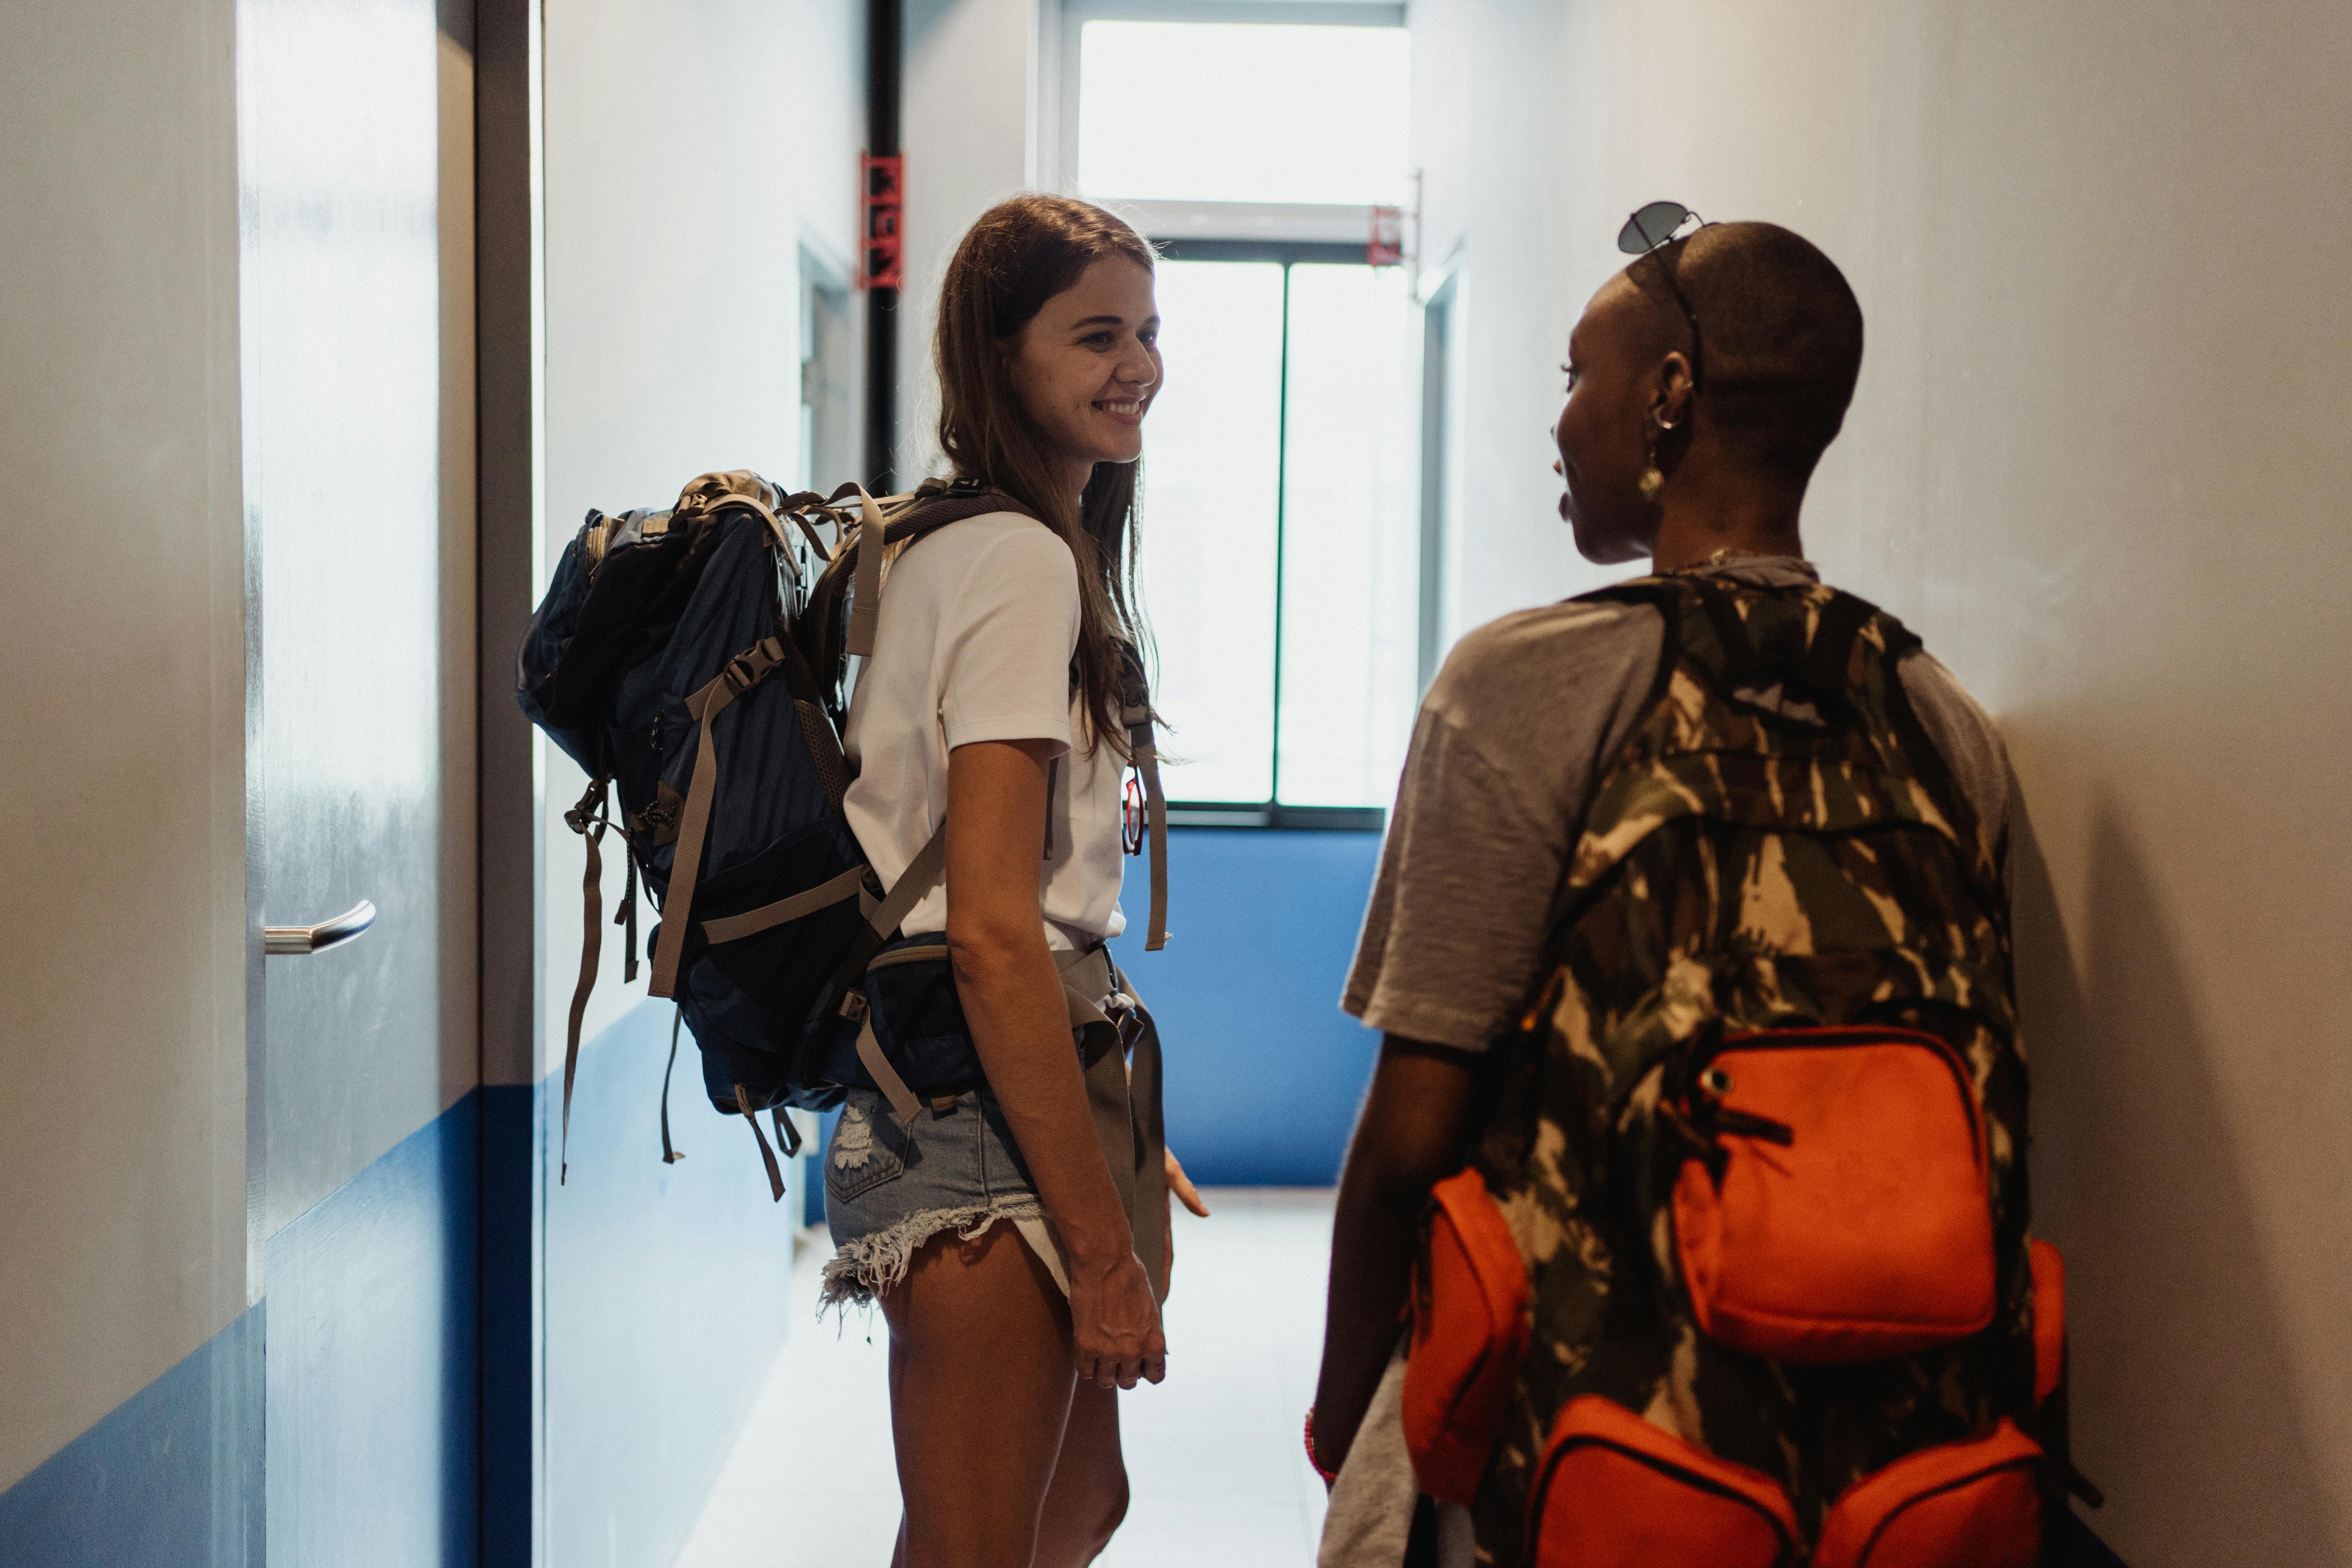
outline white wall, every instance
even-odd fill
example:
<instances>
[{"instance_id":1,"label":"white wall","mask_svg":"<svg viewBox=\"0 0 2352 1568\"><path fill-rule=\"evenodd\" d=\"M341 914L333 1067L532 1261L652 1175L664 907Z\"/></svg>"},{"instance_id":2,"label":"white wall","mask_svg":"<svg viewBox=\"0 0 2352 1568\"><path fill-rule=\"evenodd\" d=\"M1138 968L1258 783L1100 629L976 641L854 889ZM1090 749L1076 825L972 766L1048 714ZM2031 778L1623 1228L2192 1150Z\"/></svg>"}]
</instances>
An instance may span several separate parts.
<instances>
[{"instance_id":1,"label":"white wall","mask_svg":"<svg viewBox=\"0 0 2352 1568\"><path fill-rule=\"evenodd\" d=\"M800 483L799 247L808 242L848 275L856 262L857 153L864 142L864 8L858 0L706 0L674 5L648 0L582 0L546 11L546 301L544 576L592 505L608 510L670 504L685 483L706 470L751 468L787 486ZM580 953L580 842L561 822L586 782L566 757L545 746L541 1074L561 1064L564 1023ZM590 1038L644 995L621 983L620 932L607 928L602 981L583 1033ZM607 837L605 910L615 910L622 888L620 854Z\"/></svg>"},{"instance_id":2,"label":"white wall","mask_svg":"<svg viewBox=\"0 0 2352 1568\"><path fill-rule=\"evenodd\" d=\"M1567 336L1587 292L1558 254L1562 211L1592 154L1582 142L1552 132L1562 89L1554 79L1563 24L1559 5L1499 0L1423 0L1410 10L1413 58L1411 118L1414 163L1423 171L1421 251L1423 298L1450 273L1458 289L1452 327L1457 373L1449 390L1448 528L1441 573L1441 641L1444 644L1503 612L1598 585L1611 577L1582 562L1554 507L1559 493L1549 427L1557 415Z\"/></svg>"},{"instance_id":3,"label":"white wall","mask_svg":"<svg viewBox=\"0 0 2352 1568\"><path fill-rule=\"evenodd\" d=\"M939 408L931 353L939 289L947 262L970 225L993 203L1034 185L1038 179L1041 31L1059 16L1051 0L904 0L901 145L906 161L903 268L905 287L900 295L898 479L902 489L933 470L939 460L935 432Z\"/></svg>"},{"instance_id":4,"label":"white wall","mask_svg":"<svg viewBox=\"0 0 2352 1568\"><path fill-rule=\"evenodd\" d=\"M0 749L14 774L7 898L0 903L0 1193L1 1489L205 1342L247 1308L243 552L239 476L233 37L228 1L109 0L0 10Z\"/></svg>"},{"instance_id":5,"label":"white wall","mask_svg":"<svg viewBox=\"0 0 2352 1568\"><path fill-rule=\"evenodd\" d=\"M1412 14L1425 95L1414 103L1436 255L1462 235L1472 294L1475 500L1457 556L1456 626L1590 583L1556 521L1542 430L1558 408L1557 361L1581 301L1617 265L1615 229L1640 201L1671 196L1714 218L1772 218L1812 237L1847 269L1868 315L1869 342L1855 408L1816 481L1806 536L1831 576L1904 616L2003 721L2026 802L2018 843L2020 971L2035 1067L2037 1216L2071 1258L2079 1458L2112 1500L2095 1526L2136 1566L2352 1562L2352 1344L2342 1330L2352 1222L2352 834L2335 797L2352 756L2352 623L2343 586L2350 569L2352 294L2343 284L2352 189L2352 13L2334 0L2263 0L2256 5L1783 4L1416 0Z\"/></svg>"}]
</instances>

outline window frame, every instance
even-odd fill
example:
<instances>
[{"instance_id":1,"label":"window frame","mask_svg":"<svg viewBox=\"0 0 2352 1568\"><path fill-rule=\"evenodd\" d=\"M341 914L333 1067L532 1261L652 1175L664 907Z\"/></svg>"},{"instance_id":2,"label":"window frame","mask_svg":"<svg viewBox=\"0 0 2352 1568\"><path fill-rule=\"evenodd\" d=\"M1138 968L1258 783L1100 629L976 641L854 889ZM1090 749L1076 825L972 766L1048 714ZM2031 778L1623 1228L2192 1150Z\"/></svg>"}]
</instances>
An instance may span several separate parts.
<instances>
[{"instance_id":1,"label":"window frame","mask_svg":"<svg viewBox=\"0 0 2352 1568\"><path fill-rule=\"evenodd\" d=\"M1173 22L1406 28L1408 7L1402 0L1063 0L1058 27L1042 27L1039 41L1055 57L1038 73L1052 93L1032 122L1039 152L1036 183L1073 195L1084 195L1077 186L1082 27L1093 21ZM1124 216L1138 209L1248 209L1242 236L1341 239L1370 233L1370 206L1342 204L1162 203L1110 198ZM1213 215L1204 226L1183 226L1196 237L1219 232ZM1168 228L1166 222L1151 221L1138 227ZM1153 220L1181 214L1153 210Z\"/></svg>"},{"instance_id":2,"label":"window frame","mask_svg":"<svg viewBox=\"0 0 2352 1568\"><path fill-rule=\"evenodd\" d=\"M851 306L856 297L845 270L803 238L798 247L799 391L794 447L802 470L800 489L828 489L855 471L859 435L857 421L862 405L863 332L858 314ZM819 416L812 394L837 390L844 405L845 429L834 431L845 451L835 454L819 437ZM835 342L835 362L827 363L817 349L819 310L838 314L843 336ZM812 375L822 376L826 384L823 390L811 384Z\"/></svg>"},{"instance_id":3,"label":"window frame","mask_svg":"<svg viewBox=\"0 0 2352 1568\"><path fill-rule=\"evenodd\" d=\"M1386 826L1387 807L1294 805L1280 800L1284 597L1287 508L1290 268L1297 263L1367 266L1364 245L1317 239L1198 239L1150 236L1163 260L1195 262L1273 262L1283 266L1283 340L1278 399L1274 599L1273 706L1270 731L1272 799L1263 802L1169 800L1169 820L1171 826L1361 831L1381 831Z\"/></svg>"},{"instance_id":4,"label":"window frame","mask_svg":"<svg viewBox=\"0 0 2352 1568\"><path fill-rule=\"evenodd\" d=\"M1246 802L1171 799L1167 805L1169 826L1187 828L1360 831L1384 831L1389 807L1293 805L1280 802L1280 772L1284 529L1286 509L1290 267L1299 262L1366 266L1373 208L1366 204L1178 202L1091 196L1104 202L1143 232L1165 260L1277 262L1284 267L1283 333L1277 466L1273 722L1268 740L1274 752L1270 801ZM1045 182L1076 195L1083 26L1090 21L1190 22L1404 28L1408 7L1399 0L1065 0L1058 28L1047 27L1043 39L1056 56L1041 74L1053 90L1037 126L1051 165L1038 171Z\"/></svg>"}]
</instances>

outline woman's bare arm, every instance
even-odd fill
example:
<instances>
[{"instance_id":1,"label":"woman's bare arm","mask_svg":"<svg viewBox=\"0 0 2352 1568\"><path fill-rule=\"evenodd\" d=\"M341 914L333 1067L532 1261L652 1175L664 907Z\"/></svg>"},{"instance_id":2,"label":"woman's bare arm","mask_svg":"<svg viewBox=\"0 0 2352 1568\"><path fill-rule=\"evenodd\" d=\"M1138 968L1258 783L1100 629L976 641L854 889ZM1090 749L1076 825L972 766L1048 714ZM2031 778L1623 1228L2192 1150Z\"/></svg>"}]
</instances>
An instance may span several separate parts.
<instances>
[{"instance_id":1,"label":"woman's bare arm","mask_svg":"<svg viewBox=\"0 0 2352 1568\"><path fill-rule=\"evenodd\" d=\"M1388 1036L1345 1162L1337 1203L1327 1305L1327 1331L1313 1411L1315 1449L1320 1464L1336 1470L1352 1446L1365 1413L1399 1341L1423 1208L1433 1185L1460 1167L1462 1142L1472 1094L1475 1058L1465 1053Z\"/></svg>"},{"instance_id":2,"label":"woman's bare arm","mask_svg":"<svg viewBox=\"0 0 2352 1568\"><path fill-rule=\"evenodd\" d=\"M1164 1374L1165 1344L1156 1304L1095 1131L1061 982L1044 933L1039 893L1051 747L1041 742L984 742L958 746L950 752L946 838L947 935L959 992L989 1084L1003 1109L1064 1248L1080 1377L1108 1386L1132 1387L1139 1377L1157 1384Z\"/></svg>"}]
</instances>

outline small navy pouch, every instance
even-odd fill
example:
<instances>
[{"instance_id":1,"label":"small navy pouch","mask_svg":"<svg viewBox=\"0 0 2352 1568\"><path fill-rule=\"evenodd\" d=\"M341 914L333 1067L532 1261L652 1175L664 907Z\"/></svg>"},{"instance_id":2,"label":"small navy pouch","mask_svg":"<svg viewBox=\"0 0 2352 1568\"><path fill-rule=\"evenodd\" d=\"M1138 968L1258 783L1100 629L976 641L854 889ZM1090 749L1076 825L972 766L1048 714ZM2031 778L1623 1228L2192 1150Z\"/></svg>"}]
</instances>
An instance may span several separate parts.
<instances>
[{"instance_id":1,"label":"small navy pouch","mask_svg":"<svg viewBox=\"0 0 2352 1568\"><path fill-rule=\"evenodd\" d=\"M943 932L898 938L885 945L866 970L866 989L876 1041L911 1089L925 1097L982 1086L986 1079L961 1004ZM846 1019L828 1019L816 1044L818 1079L853 1088L879 1089L856 1055L857 1026Z\"/></svg>"}]
</instances>

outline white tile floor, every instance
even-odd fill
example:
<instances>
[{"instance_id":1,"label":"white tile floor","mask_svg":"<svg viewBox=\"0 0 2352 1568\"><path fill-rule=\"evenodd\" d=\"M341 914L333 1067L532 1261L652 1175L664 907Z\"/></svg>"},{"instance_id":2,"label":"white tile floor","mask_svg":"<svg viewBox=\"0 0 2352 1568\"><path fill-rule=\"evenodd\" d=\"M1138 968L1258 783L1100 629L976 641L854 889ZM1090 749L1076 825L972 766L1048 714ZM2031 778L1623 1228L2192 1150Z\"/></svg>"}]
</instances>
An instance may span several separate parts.
<instances>
[{"instance_id":1,"label":"white tile floor","mask_svg":"<svg viewBox=\"0 0 2352 1568\"><path fill-rule=\"evenodd\" d=\"M1312 1563L1325 1494L1302 1456L1298 1429L1317 1370L1332 1197L1328 1190L1220 1189L1208 1193L1212 1220L1177 1214L1177 1276L1166 1314L1172 1369L1165 1383L1122 1396L1122 1426L1134 1497L1126 1524L1100 1563L1102 1568L1300 1568ZM899 1519L885 1394L886 1337L879 1318L851 1317L844 1331L812 1323L817 1269L831 1250L821 1229L804 1235L793 1285L793 1331L774 1364L676 1568L886 1568Z\"/></svg>"}]
</instances>

